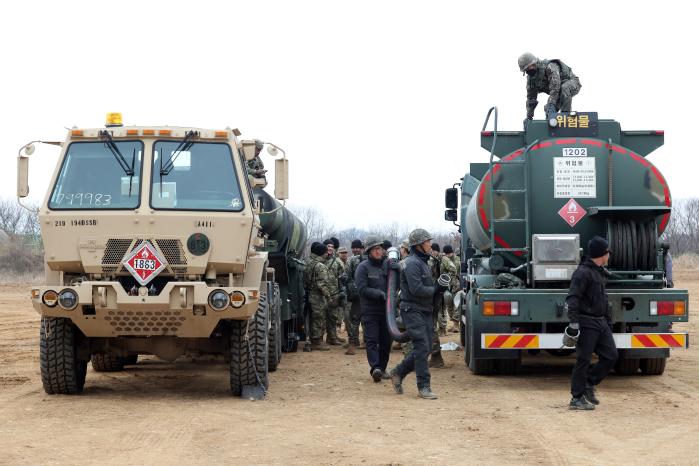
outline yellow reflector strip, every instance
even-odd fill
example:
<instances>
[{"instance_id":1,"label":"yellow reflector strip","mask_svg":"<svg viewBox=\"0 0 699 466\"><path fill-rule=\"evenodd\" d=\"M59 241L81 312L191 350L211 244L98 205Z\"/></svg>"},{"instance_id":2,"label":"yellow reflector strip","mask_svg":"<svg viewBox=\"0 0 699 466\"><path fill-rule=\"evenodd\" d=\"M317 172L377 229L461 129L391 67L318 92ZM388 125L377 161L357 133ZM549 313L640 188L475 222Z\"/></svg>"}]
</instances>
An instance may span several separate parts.
<instances>
[{"instance_id":1,"label":"yellow reflector strip","mask_svg":"<svg viewBox=\"0 0 699 466\"><path fill-rule=\"evenodd\" d=\"M682 334L636 334L632 336L631 343L631 348L682 348L686 347L686 335Z\"/></svg>"},{"instance_id":2,"label":"yellow reflector strip","mask_svg":"<svg viewBox=\"0 0 699 466\"><path fill-rule=\"evenodd\" d=\"M520 335L512 334L514 335L486 335L485 340L486 348L491 349L524 349L539 348L539 336L530 334Z\"/></svg>"},{"instance_id":3,"label":"yellow reflector strip","mask_svg":"<svg viewBox=\"0 0 699 466\"><path fill-rule=\"evenodd\" d=\"M71 136L83 136L83 130L75 129L73 130L71 130Z\"/></svg>"}]
</instances>

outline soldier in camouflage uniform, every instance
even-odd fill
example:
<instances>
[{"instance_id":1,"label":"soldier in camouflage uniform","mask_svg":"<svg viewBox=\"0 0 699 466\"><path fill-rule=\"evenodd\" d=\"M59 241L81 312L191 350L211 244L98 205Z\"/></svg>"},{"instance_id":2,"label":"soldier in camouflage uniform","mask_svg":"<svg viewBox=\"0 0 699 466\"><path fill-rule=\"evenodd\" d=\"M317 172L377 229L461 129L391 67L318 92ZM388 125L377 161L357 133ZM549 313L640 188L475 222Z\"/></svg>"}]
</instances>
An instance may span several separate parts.
<instances>
[{"instance_id":1,"label":"soldier in camouflage uniform","mask_svg":"<svg viewBox=\"0 0 699 466\"><path fill-rule=\"evenodd\" d=\"M325 331L326 323L325 321L328 303L331 298L331 278L325 263L325 256L327 253L327 247L323 244L314 241L311 247L311 253L304 271L304 284L311 308L311 349L326 351L330 349L323 341L323 335Z\"/></svg>"},{"instance_id":2,"label":"soldier in camouflage uniform","mask_svg":"<svg viewBox=\"0 0 699 466\"><path fill-rule=\"evenodd\" d=\"M335 253L334 243L331 238L324 241L328 251L325 264L329 272L331 281L331 298L328 305L326 315L326 340L329 345L340 345L346 341L337 335L337 328L339 320L340 308L343 308L344 296L344 292L343 285L345 273L343 264Z\"/></svg>"},{"instance_id":3,"label":"soldier in camouflage uniform","mask_svg":"<svg viewBox=\"0 0 699 466\"><path fill-rule=\"evenodd\" d=\"M557 112L571 112L572 98L579 93L581 86L579 79L572 71L573 70L559 59L539 59L531 53L524 53L518 59L519 70L528 75L526 87L527 91L525 129L533 118L535 109L538 103L537 98L538 94L543 92L550 95L544 109L547 119L554 117Z\"/></svg>"},{"instance_id":4,"label":"soldier in camouflage uniform","mask_svg":"<svg viewBox=\"0 0 699 466\"><path fill-rule=\"evenodd\" d=\"M347 296L349 304L349 310L345 320L350 322L346 327L349 341L347 347L346 355L354 355L360 346L359 335L359 329L361 318L361 311L359 297L354 280L355 272L359 264L367 258L363 254L364 250L363 243L358 239L354 239L351 244L351 248L354 255L349 259L346 267L347 283Z\"/></svg>"},{"instance_id":5,"label":"soldier in camouflage uniform","mask_svg":"<svg viewBox=\"0 0 699 466\"><path fill-rule=\"evenodd\" d=\"M457 264L452 245L445 245L443 249L444 254L441 260L440 270L442 274L448 274L451 279L449 289L449 297L445 291L444 307L446 312L446 316L451 320L453 324L450 331L454 333L458 333L459 323L460 316L457 316L454 306L453 298L460 287L459 274L460 267Z\"/></svg>"},{"instance_id":6,"label":"soldier in camouflage uniform","mask_svg":"<svg viewBox=\"0 0 699 466\"><path fill-rule=\"evenodd\" d=\"M443 309L443 292L439 291L434 294L433 301L433 330L432 349L429 364L430 367L444 367L444 362L441 353L441 344L439 336L439 318ZM435 284L440 274L440 263L441 259L440 248L437 243L432 243L432 254L427 264L431 271Z\"/></svg>"}]
</instances>

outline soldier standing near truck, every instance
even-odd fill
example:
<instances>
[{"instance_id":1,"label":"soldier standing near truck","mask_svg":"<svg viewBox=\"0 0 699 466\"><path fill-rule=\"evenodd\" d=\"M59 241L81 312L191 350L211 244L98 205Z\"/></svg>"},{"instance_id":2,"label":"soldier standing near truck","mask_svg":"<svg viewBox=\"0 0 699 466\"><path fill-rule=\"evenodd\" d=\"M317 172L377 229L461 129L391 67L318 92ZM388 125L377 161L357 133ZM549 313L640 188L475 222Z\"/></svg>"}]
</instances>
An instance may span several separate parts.
<instances>
[{"instance_id":1,"label":"soldier standing near truck","mask_svg":"<svg viewBox=\"0 0 699 466\"><path fill-rule=\"evenodd\" d=\"M331 278L325 263L324 258L327 253L327 246L321 243L314 242L311 247L311 253L304 271L304 284L311 308L311 350L329 351L329 347L323 340L323 334L326 328L326 315L329 301L332 297L331 289Z\"/></svg>"},{"instance_id":2,"label":"soldier standing near truck","mask_svg":"<svg viewBox=\"0 0 699 466\"><path fill-rule=\"evenodd\" d=\"M564 334L564 345L576 347L577 357L571 380L571 391L572 397L569 407L575 410L592 410L599 404L594 387L599 384L613 367L617 359L618 355L611 328L611 315L606 290L607 273L604 267L609 261L610 253L607 240L596 235L588 243L588 255L573 274L569 291L566 301L570 323ZM599 358L598 363L591 366L590 362L593 351Z\"/></svg>"},{"instance_id":3,"label":"soldier standing near truck","mask_svg":"<svg viewBox=\"0 0 699 466\"><path fill-rule=\"evenodd\" d=\"M328 345L338 346L345 342L345 339L338 337L337 333L339 324L341 324L340 313L340 309L344 300L344 288L342 283L344 279L344 266L335 253L335 243L334 238L325 239L324 243L327 247L326 265L330 275L331 287L331 298L329 301L326 316L326 341Z\"/></svg>"},{"instance_id":4,"label":"soldier standing near truck","mask_svg":"<svg viewBox=\"0 0 699 466\"><path fill-rule=\"evenodd\" d=\"M363 255L364 247L360 239L354 239L351 244L351 249L354 255L348 260L347 269L347 298L350 303L349 310L349 320L350 324L347 328L348 340L346 355L354 355L357 348L360 348L359 333L359 328L361 317L361 311L359 297L354 278L355 272L359 264L367 257Z\"/></svg>"}]
</instances>

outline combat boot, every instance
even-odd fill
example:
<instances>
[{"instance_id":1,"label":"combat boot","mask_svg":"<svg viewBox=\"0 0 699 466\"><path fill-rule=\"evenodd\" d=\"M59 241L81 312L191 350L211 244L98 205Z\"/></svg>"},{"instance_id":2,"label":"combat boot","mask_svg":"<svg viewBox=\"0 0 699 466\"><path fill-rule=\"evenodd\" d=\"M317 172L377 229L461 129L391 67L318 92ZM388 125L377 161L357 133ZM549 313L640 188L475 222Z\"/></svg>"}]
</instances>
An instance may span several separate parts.
<instances>
[{"instance_id":1,"label":"combat boot","mask_svg":"<svg viewBox=\"0 0 699 466\"><path fill-rule=\"evenodd\" d=\"M355 355L356 353L356 348L354 344L352 343L350 343L346 350L345 355Z\"/></svg>"},{"instance_id":2,"label":"combat boot","mask_svg":"<svg viewBox=\"0 0 699 466\"><path fill-rule=\"evenodd\" d=\"M595 406L586 399L584 395L579 397L573 397L569 404L569 410L594 410Z\"/></svg>"},{"instance_id":3,"label":"combat boot","mask_svg":"<svg viewBox=\"0 0 699 466\"><path fill-rule=\"evenodd\" d=\"M390 378L394 389L397 394L404 394L402 384L403 377L400 376L397 372L395 368L390 371L389 372Z\"/></svg>"},{"instance_id":4,"label":"combat boot","mask_svg":"<svg viewBox=\"0 0 699 466\"><path fill-rule=\"evenodd\" d=\"M595 390L593 386L587 386L585 390L583 395L585 399L585 400L594 405L599 405L599 400L596 396Z\"/></svg>"},{"instance_id":5,"label":"combat boot","mask_svg":"<svg viewBox=\"0 0 699 466\"><path fill-rule=\"evenodd\" d=\"M438 399L437 395L436 394L432 392L430 387L423 387L419 389L418 395L420 398L433 400Z\"/></svg>"},{"instance_id":6,"label":"combat boot","mask_svg":"<svg viewBox=\"0 0 699 466\"><path fill-rule=\"evenodd\" d=\"M341 346L341 342L335 337L328 336L326 339L327 345L334 346Z\"/></svg>"},{"instance_id":7,"label":"combat boot","mask_svg":"<svg viewBox=\"0 0 699 466\"><path fill-rule=\"evenodd\" d=\"M311 342L311 350L314 351L329 351L330 347L321 339L323 338L319 338L317 339L312 339Z\"/></svg>"},{"instance_id":8,"label":"combat boot","mask_svg":"<svg viewBox=\"0 0 699 466\"><path fill-rule=\"evenodd\" d=\"M429 362L429 367L438 368L444 367L445 364L441 354L441 351L437 351L431 355Z\"/></svg>"}]
</instances>

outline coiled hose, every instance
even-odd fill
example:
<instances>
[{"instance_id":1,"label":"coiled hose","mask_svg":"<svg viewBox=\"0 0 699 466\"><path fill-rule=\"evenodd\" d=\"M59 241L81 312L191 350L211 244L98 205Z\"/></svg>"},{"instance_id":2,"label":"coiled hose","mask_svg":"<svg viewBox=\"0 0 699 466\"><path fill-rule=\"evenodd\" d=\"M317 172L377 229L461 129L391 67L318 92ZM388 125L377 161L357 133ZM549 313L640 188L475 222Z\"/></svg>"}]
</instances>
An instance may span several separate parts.
<instances>
[{"instance_id":1,"label":"coiled hose","mask_svg":"<svg viewBox=\"0 0 699 466\"><path fill-rule=\"evenodd\" d=\"M610 258L610 267L618 270L631 271L651 271L657 269L657 234L655 221L637 222L633 220L614 221L611 226L612 240L610 247L612 254Z\"/></svg>"},{"instance_id":2,"label":"coiled hose","mask_svg":"<svg viewBox=\"0 0 699 466\"><path fill-rule=\"evenodd\" d=\"M388 272L387 282L388 282L386 305L386 316L388 329L391 337L394 341L401 343L409 342L410 338L407 331L403 332L399 329L396 318L397 310L397 292L399 285L400 274L397 266L398 264L397 259L389 257Z\"/></svg>"}]
</instances>

